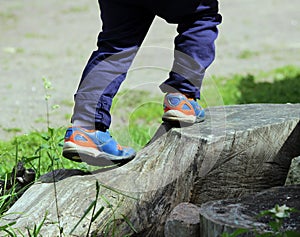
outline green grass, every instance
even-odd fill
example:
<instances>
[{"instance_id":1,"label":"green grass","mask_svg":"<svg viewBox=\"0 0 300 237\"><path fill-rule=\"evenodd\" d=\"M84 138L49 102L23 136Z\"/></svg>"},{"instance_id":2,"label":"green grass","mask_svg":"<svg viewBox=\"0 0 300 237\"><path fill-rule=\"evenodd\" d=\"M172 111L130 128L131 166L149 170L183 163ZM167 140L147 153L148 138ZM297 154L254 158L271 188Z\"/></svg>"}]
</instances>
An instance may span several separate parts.
<instances>
[{"instance_id":1,"label":"green grass","mask_svg":"<svg viewBox=\"0 0 300 237\"><path fill-rule=\"evenodd\" d=\"M88 166L79 163L75 163L68 160L62 158L61 154L63 137L65 130L64 128L57 128L50 132L32 132L26 135L18 136L9 141L0 141L0 179L4 179L6 174L12 171L12 168L16 165L16 160L24 162L26 164L26 168L33 168L37 174L43 174L48 172L52 170L51 166L52 162L51 158L53 158L55 162L55 168L73 168L88 169ZM49 152L52 152L52 157L49 157Z\"/></svg>"},{"instance_id":2,"label":"green grass","mask_svg":"<svg viewBox=\"0 0 300 237\"><path fill-rule=\"evenodd\" d=\"M113 102L112 111L113 116L120 117L120 122L114 125L111 129L112 134L120 144L130 146L137 150L141 149L151 138L161 123L161 117L163 112L162 101L164 96L157 96L151 95L150 91L124 91L118 94ZM122 110L117 109L122 107Z\"/></svg>"},{"instance_id":3,"label":"green grass","mask_svg":"<svg viewBox=\"0 0 300 237\"><path fill-rule=\"evenodd\" d=\"M65 9L61 11L63 14L76 13L85 12L89 11L89 7L86 5L82 6L73 6L67 9Z\"/></svg>"},{"instance_id":4,"label":"green grass","mask_svg":"<svg viewBox=\"0 0 300 237\"><path fill-rule=\"evenodd\" d=\"M248 50L244 50L240 52L238 56L238 58L243 59L248 59L254 57L259 56L259 52Z\"/></svg>"},{"instance_id":5,"label":"green grass","mask_svg":"<svg viewBox=\"0 0 300 237\"><path fill-rule=\"evenodd\" d=\"M28 39L47 39L47 35L40 34L35 32L28 32L24 34L24 37Z\"/></svg>"},{"instance_id":6,"label":"green grass","mask_svg":"<svg viewBox=\"0 0 300 237\"><path fill-rule=\"evenodd\" d=\"M12 12L5 12L1 11L0 14L0 20L3 22L14 21L14 22L18 20L18 19L17 15Z\"/></svg>"},{"instance_id":7,"label":"green grass","mask_svg":"<svg viewBox=\"0 0 300 237\"><path fill-rule=\"evenodd\" d=\"M293 66L287 66L267 72L262 72L254 75L250 74L244 75L235 75L229 78L223 77L213 78L223 99L225 105L236 104L261 103L300 103L300 68Z\"/></svg>"}]
</instances>

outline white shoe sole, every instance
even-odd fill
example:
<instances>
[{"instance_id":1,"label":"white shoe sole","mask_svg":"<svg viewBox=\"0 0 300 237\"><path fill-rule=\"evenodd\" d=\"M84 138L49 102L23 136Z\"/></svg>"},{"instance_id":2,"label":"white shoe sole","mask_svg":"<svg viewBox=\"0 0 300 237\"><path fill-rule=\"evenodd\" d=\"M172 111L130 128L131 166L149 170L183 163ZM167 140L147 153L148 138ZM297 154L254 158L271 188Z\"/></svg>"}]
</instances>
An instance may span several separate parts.
<instances>
[{"instance_id":1,"label":"white shoe sole","mask_svg":"<svg viewBox=\"0 0 300 237\"><path fill-rule=\"evenodd\" d=\"M90 164L92 163L94 165L98 163L97 160L101 163L104 163L99 160L107 159L106 160L118 162L119 161L130 160L134 158L135 154L133 154L129 156L124 157L116 156L108 154L109 153L102 152L94 148L80 146L72 142L65 142L63 148L63 156L71 160L79 162L83 161Z\"/></svg>"},{"instance_id":2,"label":"white shoe sole","mask_svg":"<svg viewBox=\"0 0 300 237\"><path fill-rule=\"evenodd\" d=\"M177 110L169 110L163 114L162 119L163 121L172 122L176 122L183 123L192 124L196 122L196 116L192 115L187 115Z\"/></svg>"}]
</instances>

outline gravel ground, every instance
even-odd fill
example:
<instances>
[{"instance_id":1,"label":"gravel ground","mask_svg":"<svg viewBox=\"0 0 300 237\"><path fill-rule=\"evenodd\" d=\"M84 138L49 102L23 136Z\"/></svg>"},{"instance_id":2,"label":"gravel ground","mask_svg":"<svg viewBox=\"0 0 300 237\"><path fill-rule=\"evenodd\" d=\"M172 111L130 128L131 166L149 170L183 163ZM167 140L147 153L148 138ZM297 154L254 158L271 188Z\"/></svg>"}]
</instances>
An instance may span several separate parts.
<instances>
[{"instance_id":1,"label":"gravel ground","mask_svg":"<svg viewBox=\"0 0 300 237\"><path fill-rule=\"evenodd\" d=\"M99 21L99 12L96 0L92 1L87 5L85 0L70 1L62 0L41 1L37 0L26 1L16 0L0 0L0 91L1 105L0 128L0 139L8 139L15 134L14 130L21 134L37 129L43 129L47 128L46 119L45 92L42 79L44 77L51 81L54 89L50 91L51 97L49 101L50 106L59 104L60 108L51 112L50 117L51 126L67 126L69 122L69 117L72 112L72 100L83 68L91 52L95 48L96 38L101 25ZM231 0L220 2L220 11L223 16L223 24L219 27L220 35L216 43L217 47L217 58L207 73L207 78L211 75L226 76L237 73L241 74L265 71L289 64L300 66L300 19L299 14L300 0L281 1L277 0ZM149 89L154 93L159 93L157 85L165 79L172 59L173 38L176 34L176 26L156 18L122 88L140 89Z\"/></svg>"}]
</instances>

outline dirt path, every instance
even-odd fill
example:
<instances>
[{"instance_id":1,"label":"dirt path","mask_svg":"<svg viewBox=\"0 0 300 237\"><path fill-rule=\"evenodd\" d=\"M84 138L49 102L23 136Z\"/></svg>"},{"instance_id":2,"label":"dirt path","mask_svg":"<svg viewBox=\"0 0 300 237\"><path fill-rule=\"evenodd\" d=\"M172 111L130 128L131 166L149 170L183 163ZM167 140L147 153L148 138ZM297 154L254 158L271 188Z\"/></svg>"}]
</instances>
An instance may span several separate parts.
<instances>
[{"instance_id":1,"label":"dirt path","mask_svg":"<svg viewBox=\"0 0 300 237\"><path fill-rule=\"evenodd\" d=\"M46 110L44 98L45 94L42 80L43 76L51 81L54 88L51 92L50 105L59 104L60 108L50 114L51 126L67 126L69 122L68 118L72 112L72 100L82 70L91 52L95 47L95 43L99 28L97 0L91 1L89 6L85 0L70 1L64 0L53 0L49 1L31 0L29 4L19 0L1 0L0 5L0 88L1 114L0 119L0 139L7 139L15 134L6 130L20 130L20 134L36 129L43 129L47 126L45 122ZM296 0L290 0L288 4L279 0L229 0L221 0L220 7L224 20L220 28L220 36L217 42L217 57L214 63L210 68L207 75L229 75L235 73L245 73L271 69L289 64L300 65L300 19L299 15L300 1ZM166 76L172 57L173 37L177 32L175 26L169 25L160 19L156 19L144 43L144 48L140 52L129 74L128 79L122 88L129 87L136 89L150 88L153 92L158 92L157 86Z\"/></svg>"}]
</instances>

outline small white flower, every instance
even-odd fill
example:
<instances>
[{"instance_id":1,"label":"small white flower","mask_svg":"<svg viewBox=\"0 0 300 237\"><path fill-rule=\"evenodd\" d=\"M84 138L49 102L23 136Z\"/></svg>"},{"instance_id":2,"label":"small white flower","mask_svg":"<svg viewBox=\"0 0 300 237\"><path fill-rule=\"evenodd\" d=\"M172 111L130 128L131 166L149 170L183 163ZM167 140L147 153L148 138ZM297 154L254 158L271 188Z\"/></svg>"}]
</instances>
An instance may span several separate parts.
<instances>
[{"instance_id":1,"label":"small white flower","mask_svg":"<svg viewBox=\"0 0 300 237\"><path fill-rule=\"evenodd\" d=\"M276 214L274 215L278 218L284 218L289 216L289 211L290 213L291 208L287 207L285 204L281 206L277 205L269 211L274 214Z\"/></svg>"}]
</instances>

